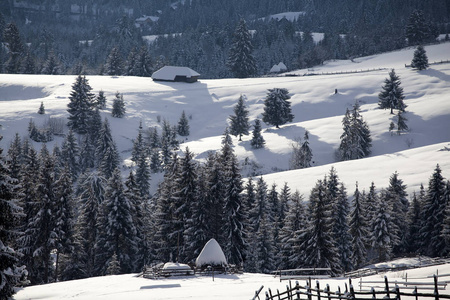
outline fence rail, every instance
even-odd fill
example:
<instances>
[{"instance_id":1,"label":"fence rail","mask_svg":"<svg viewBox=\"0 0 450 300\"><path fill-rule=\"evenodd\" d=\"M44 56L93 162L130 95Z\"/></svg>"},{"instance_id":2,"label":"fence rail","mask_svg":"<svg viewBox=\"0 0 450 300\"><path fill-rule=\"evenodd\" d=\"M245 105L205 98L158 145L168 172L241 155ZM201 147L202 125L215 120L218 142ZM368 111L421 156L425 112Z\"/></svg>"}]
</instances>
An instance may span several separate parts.
<instances>
[{"instance_id":1,"label":"fence rail","mask_svg":"<svg viewBox=\"0 0 450 300\"><path fill-rule=\"evenodd\" d=\"M440 61L428 63L428 65L435 65L439 64L450 63L450 60L442 60ZM413 66L405 64L406 69L407 68L411 68Z\"/></svg>"},{"instance_id":2,"label":"fence rail","mask_svg":"<svg viewBox=\"0 0 450 300\"><path fill-rule=\"evenodd\" d=\"M387 277L385 277L383 290L377 290L373 287L368 290L355 291L353 287L351 279L349 279L349 285L345 284L343 292L339 286L338 291L334 292L331 291L329 285L322 289L320 286L319 281L316 282L316 287L314 288L307 282L305 286L300 286L298 280L293 288L290 281L286 287L286 291L282 292L278 290L274 294L269 287L265 294L265 300L299 300L303 299L308 300L329 300L333 299L346 300L356 300L379 299L388 300L392 299L401 300L401 297L412 297L417 300L420 298L433 298L434 300L445 299L450 299L450 294L439 294L443 286L445 289L445 283L438 282L438 277L434 275L434 281L428 283L433 289L433 291L427 293L418 291L417 285L415 286L413 291L402 291L399 286L400 285L394 283L394 287L390 286Z\"/></svg>"},{"instance_id":3,"label":"fence rail","mask_svg":"<svg viewBox=\"0 0 450 300\"><path fill-rule=\"evenodd\" d=\"M389 68L375 68L371 69L366 69L352 70L346 71L326 72L320 72L314 73L316 72L309 73L309 72L302 74L286 74L283 76L288 77L292 77L309 76L328 75L338 75L345 74L362 73L378 71L382 70L386 70Z\"/></svg>"}]
</instances>

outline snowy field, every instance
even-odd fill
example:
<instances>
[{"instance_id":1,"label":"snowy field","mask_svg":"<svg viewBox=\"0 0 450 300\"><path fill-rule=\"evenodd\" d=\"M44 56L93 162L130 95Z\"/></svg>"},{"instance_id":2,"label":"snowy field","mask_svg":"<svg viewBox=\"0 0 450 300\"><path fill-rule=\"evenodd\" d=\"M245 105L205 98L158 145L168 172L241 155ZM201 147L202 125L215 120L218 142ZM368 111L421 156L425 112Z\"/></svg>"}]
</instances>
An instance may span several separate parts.
<instances>
[{"instance_id":1,"label":"snowy field","mask_svg":"<svg viewBox=\"0 0 450 300\"><path fill-rule=\"evenodd\" d=\"M421 183L426 186L436 164L440 164L444 177L450 178L450 152L445 150L450 144L450 63L433 65L427 70L418 72L404 66L412 60L414 48L408 49L346 61L332 61L311 70L299 70L292 73L302 74L309 72L329 72L383 68L387 70L351 74L292 77L274 77L246 79L201 80L194 84L153 82L151 78L96 76L87 76L95 94L103 90L108 100L107 109L101 115L110 119L113 135L123 158L124 174L130 164L132 140L137 134L139 122L143 122L144 127L161 126L157 119L166 119L173 125L177 124L183 110L189 118L191 136L181 146L182 151L187 147L194 152L198 160L203 160L208 152L220 149L222 135L240 95L245 95L251 122L263 112L264 98L269 88L287 88L291 95L294 122L285 125L278 129L263 125L263 136L266 141L265 149L253 150L250 145L251 135L243 137L241 142L233 138L235 152L241 161L250 163L243 169L244 174L262 174L269 185L276 183L280 188L286 181L293 190L298 190L307 197L316 180L323 178L333 165L351 193L357 180L361 189L368 188L373 180L378 188L387 186L389 177L395 170L406 183L408 194L418 190ZM66 119L68 98L76 76L24 75L0 74L0 132L4 137L0 146L6 149L16 133L27 137L27 123L32 117L37 126L41 126L49 117ZM372 155L366 159L344 162L335 162L334 153L339 145L342 128L341 122L346 109L352 106L357 99L361 104L362 114L369 125L373 140ZM404 90L409 132L401 135L388 133L389 124L394 117L388 110L381 110L377 108L378 95L390 68L394 68L401 79ZM289 171L289 161L293 142L304 135L305 130L310 131L310 144L313 154L313 168ZM450 43L425 47L430 62L450 59ZM124 94L127 112L123 119L112 118L110 112L114 96L117 91ZM41 116L37 112L42 101L47 113ZM154 174L151 185L154 192L159 176ZM54 143L61 143L63 138L57 137L48 146L50 150Z\"/></svg>"},{"instance_id":2,"label":"snowy field","mask_svg":"<svg viewBox=\"0 0 450 300\"><path fill-rule=\"evenodd\" d=\"M214 277L214 282L211 276L174 277L161 279L146 279L133 274L97 277L88 279L70 281L30 287L21 290L14 296L14 300L43 299L52 300L63 299L86 300L93 299L118 300L126 299L141 300L174 300L179 299L214 300L250 300L261 286L265 287L260 295L262 300L265 292L269 288L273 291L286 289L287 281L280 282L279 278L271 275L253 274L246 273L238 275L219 275ZM432 278L426 278L435 274L447 274L446 278L440 276L439 281L450 280L450 264L442 265L376 275L368 277L364 277L363 281L378 281L383 280L385 275L392 281L405 281L406 276L409 281L420 282L432 282ZM324 287L329 283L331 291L337 291L339 285L343 291L348 279L344 278L320 280L320 286ZM404 259L400 263L409 264L417 264L416 260ZM354 290L359 291L359 279L353 279ZM450 294L450 286L438 292L442 294ZM299 281L300 285L305 285L305 281Z\"/></svg>"}]
</instances>

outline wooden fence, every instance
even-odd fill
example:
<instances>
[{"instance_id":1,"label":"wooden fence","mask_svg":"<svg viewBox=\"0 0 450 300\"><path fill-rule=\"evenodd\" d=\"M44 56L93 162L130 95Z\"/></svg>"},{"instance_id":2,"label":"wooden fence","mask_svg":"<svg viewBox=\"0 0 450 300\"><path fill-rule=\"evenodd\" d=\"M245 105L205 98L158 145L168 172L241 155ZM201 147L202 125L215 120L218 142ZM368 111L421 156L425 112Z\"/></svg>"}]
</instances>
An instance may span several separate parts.
<instances>
[{"instance_id":1,"label":"wooden fence","mask_svg":"<svg viewBox=\"0 0 450 300\"><path fill-rule=\"evenodd\" d=\"M405 288L400 289L399 285L394 283L394 287L392 288L393 282L390 285L386 276L384 280L384 289L380 290L375 290L374 286L369 290L365 290L355 291L353 287L351 279L349 279L349 285L345 284L344 291L339 286L338 291L334 292L331 291L329 285L322 289L320 286L319 281L316 282L316 287L314 288L307 282L305 286L299 286L298 280L294 286L292 286L290 281L286 287L286 291L282 292L278 291L274 294L269 288L265 295L265 300L298 300L302 299L309 300L330 300L334 299L347 300L356 300L379 299L388 300L392 299L401 300L402 297L411 297L416 300L427 298L433 298L434 300L445 299L450 299L450 294L440 294L442 288L445 283L438 282L438 277L434 275L434 282L427 283L432 287L433 291L425 293L418 290L423 288L415 286L412 291ZM258 290L253 299L260 299Z\"/></svg>"},{"instance_id":2,"label":"wooden fence","mask_svg":"<svg viewBox=\"0 0 450 300\"><path fill-rule=\"evenodd\" d=\"M286 74L282 76L289 77L293 77L308 76L327 75L339 75L344 74L363 73L377 71L383 70L387 70L389 68L375 68L371 69L367 69L351 70L345 71L325 72L319 72L315 73L315 72L300 74L296 74L290 73L292 74Z\"/></svg>"},{"instance_id":3,"label":"wooden fence","mask_svg":"<svg viewBox=\"0 0 450 300\"><path fill-rule=\"evenodd\" d=\"M439 64L450 63L450 60L442 60L437 62L433 62L427 63L430 65L435 65ZM409 65L405 64L406 69L407 68L411 68L411 65Z\"/></svg>"}]
</instances>

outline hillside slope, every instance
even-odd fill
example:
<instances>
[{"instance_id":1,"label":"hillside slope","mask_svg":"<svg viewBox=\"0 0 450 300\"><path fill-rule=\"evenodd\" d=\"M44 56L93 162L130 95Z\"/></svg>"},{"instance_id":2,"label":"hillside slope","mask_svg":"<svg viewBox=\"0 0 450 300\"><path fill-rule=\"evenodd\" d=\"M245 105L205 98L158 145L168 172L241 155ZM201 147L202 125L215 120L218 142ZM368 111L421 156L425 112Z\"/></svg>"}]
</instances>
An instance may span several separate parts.
<instances>
[{"instance_id":1,"label":"hillside slope","mask_svg":"<svg viewBox=\"0 0 450 300\"><path fill-rule=\"evenodd\" d=\"M208 151L218 150L221 146L221 136L240 94L246 95L251 122L263 112L265 95L270 88L287 88L291 95L294 122L284 125L279 130L265 125L263 132L266 143L265 149L253 150L250 146L250 136L244 137L241 143L234 137L235 151L241 161L254 162L255 168L245 167L245 173L267 174L288 170L292 142L304 135L305 130L310 131L310 145L313 152L314 168L265 175L270 185L273 181L280 186L287 181L293 190L298 189L306 195L310 190L314 181L324 176L333 164L337 168L338 174L349 188L358 180L364 188L373 180L378 187L386 186L390 175L396 170L408 186L408 193L418 189L419 183L426 183L436 164L440 164L446 178L450 178L450 151L441 151L450 141L450 64L432 65L430 69L420 72L404 67L411 62L414 49L408 49L357 59L353 61L333 61L311 70L297 70L297 74L385 68L377 71L337 75L240 79L204 80L195 84L154 82L149 78L127 77L87 76L95 94L102 89L108 100L107 108L101 115L110 119L113 134L126 166L131 152L132 140L137 134L138 125L141 119L145 127L160 126L157 118L166 119L173 125L177 124L183 109L190 118L191 134L180 149L187 147L196 154L197 159L204 159ZM66 118L68 98L76 76L18 75L0 74L0 114L1 134L5 137L0 143L1 148L7 148L16 132L23 136L27 136L27 124L32 117L37 125L41 125L50 117ZM335 163L334 152L339 144L342 131L341 122L346 109L352 106L356 99L360 102L364 119L368 122L373 138L372 156L366 159L356 161ZM408 134L392 135L387 131L393 116L388 111L377 109L378 95L390 68L394 68L401 79L406 99L408 124L411 130ZM112 118L110 112L114 95L117 91L124 94L127 113L124 119ZM426 47L430 62L449 59L450 43ZM45 115L36 114L42 101L47 111ZM54 143L62 143L62 137L56 137ZM151 184L155 188L158 175Z\"/></svg>"}]
</instances>

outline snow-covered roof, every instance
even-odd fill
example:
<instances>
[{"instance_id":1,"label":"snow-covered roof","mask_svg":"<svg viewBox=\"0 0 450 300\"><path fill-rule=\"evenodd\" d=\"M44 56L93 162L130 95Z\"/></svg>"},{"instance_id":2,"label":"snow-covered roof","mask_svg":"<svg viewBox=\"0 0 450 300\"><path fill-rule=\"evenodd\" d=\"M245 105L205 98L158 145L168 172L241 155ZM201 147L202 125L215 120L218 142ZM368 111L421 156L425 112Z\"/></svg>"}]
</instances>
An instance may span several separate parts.
<instances>
[{"instance_id":1,"label":"snow-covered roof","mask_svg":"<svg viewBox=\"0 0 450 300\"><path fill-rule=\"evenodd\" d=\"M152 79L161 80L175 80L176 75L177 76L184 76L187 78L195 77L201 75L188 67L166 66L160 69L152 74Z\"/></svg>"},{"instance_id":2,"label":"snow-covered roof","mask_svg":"<svg viewBox=\"0 0 450 300\"><path fill-rule=\"evenodd\" d=\"M199 267L205 265L226 265L227 261L225 256L220 246L217 241L213 238L206 243L199 256L197 257L196 262L196 266Z\"/></svg>"},{"instance_id":3,"label":"snow-covered roof","mask_svg":"<svg viewBox=\"0 0 450 300\"><path fill-rule=\"evenodd\" d=\"M279 62L281 63L275 65L271 68L269 72L272 73L276 73L284 71L288 70L287 69L286 65L282 62Z\"/></svg>"},{"instance_id":4,"label":"snow-covered roof","mask_svg":"<svg viewBox=\"0 0 450 300\"><path fill-rule=\"evenodd\" d=\"M169 263L165 263L163 267L163 270L174 270L172 269L179 270L183 269L190 270L191 270L191 267L189 265L185 264L176 263L168 262Z\"/></svg>"}]
</instances>

